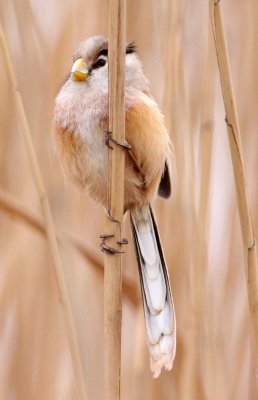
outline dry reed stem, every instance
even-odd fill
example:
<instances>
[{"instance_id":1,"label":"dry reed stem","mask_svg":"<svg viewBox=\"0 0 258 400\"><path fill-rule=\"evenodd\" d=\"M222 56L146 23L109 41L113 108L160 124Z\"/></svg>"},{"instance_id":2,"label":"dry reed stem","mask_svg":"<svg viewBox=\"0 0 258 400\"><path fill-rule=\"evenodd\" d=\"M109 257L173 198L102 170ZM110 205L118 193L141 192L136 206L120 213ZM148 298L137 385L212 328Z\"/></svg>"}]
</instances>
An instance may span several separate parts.
<instances>
[{"instance_id":1,"label":"dry reed stem","mask_svg":"<svg viewBox=\"0 0 258 400\"><path fill-rule=\"evenodd\" d=\"M249 305L251 316L254 328L255 346L256 368L258 368L258 285L257 262L257 255L256 246L249 207L245 179L240 132L234 97L228 54L220 3L220 0L210 0L210 6L211 16L216 50L219 68L221 84L226 115L226 120L230 147L237 194L238 207L240 218L241 227L244 246L245 259L247 267L247 281Z\"/></svg>"},{"instance_id":2,"label":"dry reed stem","mask_svg":"<svg viewBox=\"0 0 258 400\"><path fill-rule=\"evenodd\" d=\"M120 400L121 347L122 292L122 260L121 253L113 254L106 253L105 258L104 289L105 359L105 389L106 399L111 400ZM109 0L108 30L109 40L109 130L115 140L122 143L125 139L124 84L125 52L126 0ZM106 228L107 234L113 236L107 241L111 247L119 250L123 250L118 242L121 242L123 212L124 206L124 150L119 146L113 144L113 150L109 149L108 184L108 195L107 204L110 215L118 222L116 222L107 217Z\"/></svg>"},{"instance_id":3,"label":"dry reed stem","mask_svg":"<svg viewBox=\"0 0 258 400\"><path fill-rule=\"evenodd\" d=\"M212 356L211 339L212 336L208 321L208 312L206 288L209 261L208 254L208 243L207 235L210 187L212 166L213 125L213 116L215 93L214 66L214 55L212 51L212 31L210 26L207 22L207 51L205 55L206 59L204 65L202 85L202 97L200 120L200 179L199 206L197 212L197 247L198 261L195 270L198 277L197 308L198 329L202 334L202 346L201 350L203 359L202 365L203 381L204 388L211 388L211 391L209 400L216 399L216 389L214 384L216 373L214 365L214 357Z\"/></svg>"},{"instance_id":4,"label":"dry reed stem","mask_svg":"<svg viewBox=\"0 0 258 400\"><path fill-rule=\"evenodd\" d=\"M18 201L8 193L0 189L0 208L8 214L17 218L34 229L38 232L44 235L46 234L46 229L39 215L32 212L25 205ZM102 275L104 274L104 269L103 260L100 256L99 253L88 244L83 241L75 234L65 229L58 231L57 229L57 238L59 242L66 240L89 262L89 266L93 268ZM132 303L136 307L139 303L139 292L136 288L135 282L124 274L122 285L123 289L123 293Z\"/></svg>"},{"instance_id":5,"label":"dry reed stem","mask_svg":"<svg viewBox=\"0 0 258 400\"><path fill-rule=\"evenodd\" d=\"M56 236L47 195L43 183L36 155L31 136L30 130L23 103L16 79L7 44L5 38L1 23L0 24L0 45L1 45L5 63L6 63L7 73L11 88L13 91L17 114L20 121L23 135L28 156L33 179L39 198L44 218L49 246L52 258L56 281L59 293L60 303L62 307L71 355L74 371L76 386L78 393L79 400L86 400L86 394L83 374L75 328L71 306L66 287L62 264L57 244Z\"/></svg>"},{"instance_id":6,"label":"dry reed stem","mask_svg":"<svg viewBox=\"0 0 258 400\"><path fill-rule=\"evenodd\" d=\"M188 266L187 279L187 303L188 311L186 319L188 328L184 333L183 344L183 349L185 356L183 359L179 381L180 389L180 399L187 400L191 398L198 398L198 389L199 391L197 368L197 348L195 345L198 336L197 325L198 320L196 311L197 289L194 283L195 270L195 266L198 262L195 251L197 242L196 213L193 194L196 189L194 185L196 174L193 153L194 155L193 136L190 128L189 97L186 82L186 75L184 65L184 58L182 42L183 29L183 25L180 25L179 31L175 37L174 60L174 95L180 105L172 111L176 113L175 120L175 130L178 137L174 140L178 140L177 149L178 158L177 163L179 173L178 176L178 182L180 182L180 203L186 205L189 211L188 220L185 219L184 213L181 214L184 239L184 247L192 250L183 256ZM186 2L178 2L173 6L175 15L183 20L186 13Z\"/></svg>"}]
</instances>

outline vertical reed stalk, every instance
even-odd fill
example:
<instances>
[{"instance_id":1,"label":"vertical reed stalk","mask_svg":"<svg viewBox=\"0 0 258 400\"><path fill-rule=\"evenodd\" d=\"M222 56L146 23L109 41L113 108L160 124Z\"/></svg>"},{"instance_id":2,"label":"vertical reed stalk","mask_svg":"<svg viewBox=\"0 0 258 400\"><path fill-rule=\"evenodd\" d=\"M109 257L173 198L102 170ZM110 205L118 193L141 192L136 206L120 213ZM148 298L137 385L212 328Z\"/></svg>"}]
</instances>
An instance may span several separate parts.
<instances>
[{"instance_id":1,"label":"vertical reed stalk","mask_svg":"<svg viewBox=\"0 0 258 400\"><path fill-rule=\"evenodd\" d=\"M61 304L69 343L75 378L78 395L79 400L86 400L86 394L83 374L75 328L71 306L66 286L60 254L58 249L56 235L48 200L41 175L31 135L29 126L22 99L17 82L3 30L0 23L0 44L7 69L7 73L11 88L13 91L17 114L20 121L31 170L35 186L39 197L45 224L49 246L53 262L53 265Z\"/></svg>"},{"instance_id":2,"label":"vertical reed stalk","mask_svg":"<svg viewBox=\"0 0 258 400\"><path fill-rule=\"evenodd\" d=\"M111 400L120 400L121 343L122 292L122 264L121 253L111 254L106 253L105 256L104 293L104 312L105 334L105 387L106 399ZM126 5L126 0L109 0L109 18L108 22L109 42L108 56L109 58L109 130L112 134L113 139L119 142L124 142L125 138L124 82L126 19L125 15ZM112 236L107 239L110 247L121 250L121 239L124 202L124 150L119 146L112 143L113 150L109 148L108 185L108 210L113 219L107 217L106 226L107 234Z\"/></svg>"},{"instance_id":3,"label":"vertical reed stalk","mask_svg":"<svg viewBox=\"0 0 258 400\"><path fill-rule=\"evenodd\" d=\"M238 206L244 247L245 260L247 267L247 282L250 312L254 328L256 367L258 367L258 286L257 257L256 244L254 236L249 208L245 179L240 132L233 91L227 46L225 36L223 20L221 11L220 0L210 0L210 7L213 30L219 68L221 84L226 114L226 120L230 147L236 186Z\"/></svg>"}]
</instances>

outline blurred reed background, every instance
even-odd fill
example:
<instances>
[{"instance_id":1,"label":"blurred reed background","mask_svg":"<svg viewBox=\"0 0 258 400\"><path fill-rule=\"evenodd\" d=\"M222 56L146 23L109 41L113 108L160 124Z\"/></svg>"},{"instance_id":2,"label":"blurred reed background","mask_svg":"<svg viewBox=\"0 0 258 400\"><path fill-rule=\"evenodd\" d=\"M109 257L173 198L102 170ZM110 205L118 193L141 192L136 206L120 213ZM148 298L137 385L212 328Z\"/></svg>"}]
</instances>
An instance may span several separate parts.
<instances>
[{"instance_id":1,"label":"blurred reed background","mask_svg":"<svg viewBox=\"0 0 258 400\"><path fill-rule=\"evenodd\" d=\"M208 1L170 0L127 0L127 41L135 40L154 96L164 113L174 146L173 197L167 201L157 199L155 207L170 273L177 315L178 337L177 355L172 372L162 374L158 380L153 380L149 370L149 355L146 347L136 262L130 245L124 259L125 287L123 301L121 400L155 399L170 400L252 400L257 399L253 336L248 307L243 250L223 104L210 22ZM0 2L0 16L32 133L36 151L51 207L56 228L61 238L60 249L77 331L88 399L100 400L104 399L103 356L103 292L102 255L99 250L99 234L103 231L104 211L63 179L53 147L51 124L55 96L71 66L73 49L82 39L95 34L107 33L107 1L93 0L50 1L24 0ZM42 232L42 217L38 198L33 182L12 92L7 80L6 67L1 53L0 60L0 144L0 238L1 244L0 293L0 400L76 400L76 391L66 332L48 245ZM258 238L258 137L257 133L258 119L258 4L253 1L228 0L221 1L227 37L234 88L241 131L248 192L255 234ZM130 239L128 220L125 225L125 236Z\"/></svg>"}]
</instances>

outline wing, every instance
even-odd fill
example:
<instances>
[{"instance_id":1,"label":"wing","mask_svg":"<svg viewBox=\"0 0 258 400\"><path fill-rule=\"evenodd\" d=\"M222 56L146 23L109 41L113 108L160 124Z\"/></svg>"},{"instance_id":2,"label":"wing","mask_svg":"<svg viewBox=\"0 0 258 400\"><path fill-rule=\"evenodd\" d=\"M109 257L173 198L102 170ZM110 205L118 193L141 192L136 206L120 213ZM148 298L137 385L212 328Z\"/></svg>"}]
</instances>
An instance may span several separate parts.
<instances>
[{"instance_id":1,"label":"wing","mask_svg":"<svg viewBox=\"0 0 258 400\"><path fill-rule=\"evenodd\" d=\"M163 173L165 164L171 153L171 144L170 139L164 124L164 119L155 101L146 94L143 93L138 99L126 112L126 140L132 145L132 149L129 154L137 172L141 174L144 185L144 190L150 194L149 198L157 192L161 180L161 191L164 197L168 197L169 189L169 175L168 170L165 166L165 173Z\"/></svg>"},{"instance_id":2,"label":"wing","mask_svg":"<svg viewBox=\"0 0 258 400\"><path fill-rule=\"evenodd\" d=\"M165 163L164 169L160 182L158 190L158 195L163 198L166 199L170 197L171 193L171 183L169 169L167 161Z\"/></svg>"}]
</instances>

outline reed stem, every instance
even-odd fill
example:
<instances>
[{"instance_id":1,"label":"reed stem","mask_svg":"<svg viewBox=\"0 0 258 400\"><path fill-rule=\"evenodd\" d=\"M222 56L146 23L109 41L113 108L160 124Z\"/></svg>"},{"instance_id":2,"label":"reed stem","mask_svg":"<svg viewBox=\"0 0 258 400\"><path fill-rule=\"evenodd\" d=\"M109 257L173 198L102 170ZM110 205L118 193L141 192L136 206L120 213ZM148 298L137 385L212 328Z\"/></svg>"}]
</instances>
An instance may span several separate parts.
<instances>
[{"instance_id":1,"label":"reed stem","mask_svg":"<svg viewBox=\"0 0 258 400\"><path fill-rule=\"evenodd\" d=\"M121 253L113 254L105 254L104 293L105 354L105 392L107 400L120 400L121 346L122 291L122 260ZM108 53L109 61L109 130L112 134L113 139L119 142L124 142L125 138L124 82L125 54L125 32L126 20L125 16L126 0L109 0L109 15L108 19L109 45ZM122 223L124 208L124 149L112 143L113 150L109 148L108 185L108 197L107 201L108 211L115 221L107 217L106 226L106 234L114 236L107 239L108 246L119 250L123 250L118 242L121 242Z\"/></svg>"},{"instance_id":2,"label":"reed stem","mask_svg":"<svg viewBox=\"0 0 258 400\"><path fill-rule=\"evenodd\" d=\"M56 235L47 195L44 186L32 139L30 130L22 99L17 82L14 70L6 41L2 27L0 22L0 44L6 66L8 78L13 92L17 114L20 121L29 161L33 179L38 195L45 224L47 236L53 264L60 301L64 317L65 326L69 344L73 366L77 390L79 400L86 400L86 394L82 367L72 310L66 286L62 263L57 243Z\"/></svg>"},{"instance_id":3,"label":"reed stem","mask_svg":"<svg viewBox=\"0 0 258 400\"><path fill-rule=\"evenodd\" d=\"M255 348L256 368L258 368L258 284L257 261L257 252L249 207L245 178L240 131L234 96L227 46L224 29L223 19L221 9L221 5L219 0L210 0L210 7L213 31L219 69L223 97L226 114L226 121L232 161L236 187L239 214L243 241L246 266L247 284L249 303L249 307L254 329Z\"/></svg>"}]
</instances>

